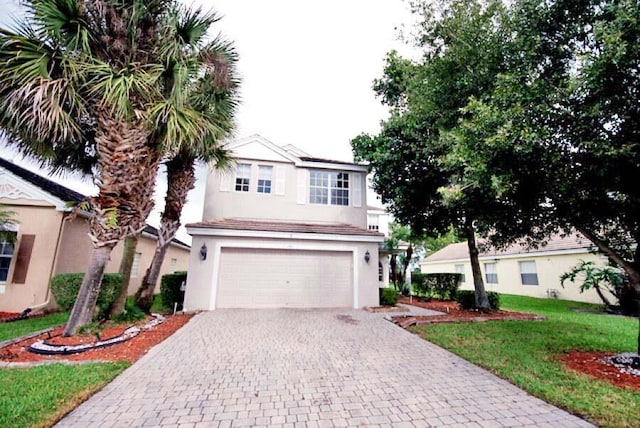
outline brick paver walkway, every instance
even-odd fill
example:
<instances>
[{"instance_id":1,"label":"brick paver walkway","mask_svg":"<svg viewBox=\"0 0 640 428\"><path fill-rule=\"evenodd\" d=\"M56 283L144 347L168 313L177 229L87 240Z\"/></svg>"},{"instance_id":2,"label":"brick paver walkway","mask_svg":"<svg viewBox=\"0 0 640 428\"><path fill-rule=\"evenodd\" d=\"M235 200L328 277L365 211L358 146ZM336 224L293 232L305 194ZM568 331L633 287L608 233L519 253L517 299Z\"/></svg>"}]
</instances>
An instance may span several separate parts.
<instances>
[{"instance_id":1,"label":"brick paver walkway","mask_svg":"<svg viewBox=\"0 0 640 428\"><path fill-rule=\"evenodd\" d=\"M450 353L407 332L383 319L383 315L351 310L219 310L198 315L174 335L155 348L101 391L62 420L59 427L207 426L218 427L241 426L335 427L359 425L389 427L453 426L466 427L539 426L555 427L588 427L588 423L529 395L516 387Z\"/></svg>"}]
</instances>

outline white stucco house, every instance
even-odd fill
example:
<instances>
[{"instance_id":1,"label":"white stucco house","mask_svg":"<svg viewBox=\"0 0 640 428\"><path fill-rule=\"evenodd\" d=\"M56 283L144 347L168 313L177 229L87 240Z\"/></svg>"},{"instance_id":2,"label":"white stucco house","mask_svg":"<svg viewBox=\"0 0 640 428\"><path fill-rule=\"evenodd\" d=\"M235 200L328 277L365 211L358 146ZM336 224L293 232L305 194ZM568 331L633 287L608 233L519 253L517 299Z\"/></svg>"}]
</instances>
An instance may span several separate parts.
<instances>
[{"instance_id":1,"label":"white stucco house","mask_svg":"<svg viewBox=\"0 0 640 428\"><path fill-rule=\"evenodd\" d=\"M288 307L294 308L339 307L359 308L378 305L378 291L381 281L379 274L379 248L385 237L376 230L370 230L367 221L366 184L366 167L358 164L314 158L294 146L278 146L258 134L226 144L236 159L234 167L229 171L211 170L208 175L202 222L187 224L187 231L193 237L184 305L185 310L213 310L219 308L265 308Z\"/></svg>"},{"instance_id":2,"label":"white stucco house","mask_svg":"<svg viewBox=\"0 0 640 428\"><path fill-rule=\"evenodd\" d=\"M580 283L566 282L563 288L560 279L561 275L569 271L582 260L595 262L599 267L607 264L606 256L594 252L595 247L592 242L578 235L571 235L566 237L556 236L550 238L546 245L536 249L514 244L502 250L488 249L480 251L479 260L487 291L543 298L559 298L564 300L581 301L591 303L603 303L593 288L582 293L579 289ZM423 273L461 273L463 278L459 289L474 290L467 242L451 244L420 261L420 268Z\"/></svg>"}]
</instances>

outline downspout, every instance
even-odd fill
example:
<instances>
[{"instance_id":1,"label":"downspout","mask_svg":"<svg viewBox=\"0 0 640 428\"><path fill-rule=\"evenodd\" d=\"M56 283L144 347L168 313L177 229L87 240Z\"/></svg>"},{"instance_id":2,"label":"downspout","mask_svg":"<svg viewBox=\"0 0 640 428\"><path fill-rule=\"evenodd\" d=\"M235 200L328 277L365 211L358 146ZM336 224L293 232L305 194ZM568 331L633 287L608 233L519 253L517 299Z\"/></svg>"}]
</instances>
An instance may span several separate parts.
<instances>
[{"instance_id":1,"label":"downspout","mask_svg":"<svg viewBox=\"0 0 640 428\"><path fill-rule=\"evenodd\" d=\"M55 267L57 263L59 254L58 254L62 238L62 233L67 214L66 212L62 212L58 235L53 259L50 270L49 279L47 282L46 298L44 302L35 306L30 307L31 312L46 308L50 304L51 298L51 280L53 276Z\"/></svg>"}]
</instances>

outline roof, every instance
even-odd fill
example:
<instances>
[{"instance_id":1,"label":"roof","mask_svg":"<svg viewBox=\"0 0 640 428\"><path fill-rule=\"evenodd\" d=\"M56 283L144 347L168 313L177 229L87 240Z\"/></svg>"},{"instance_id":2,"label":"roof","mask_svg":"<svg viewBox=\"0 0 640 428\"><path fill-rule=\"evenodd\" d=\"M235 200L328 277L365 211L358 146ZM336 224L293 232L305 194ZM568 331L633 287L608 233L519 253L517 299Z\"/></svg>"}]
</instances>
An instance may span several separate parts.
<instances>
[{"instance_id":1,"label":"roof","mask_svg":"<svg viewBox=\"0 0 640 428\"><path fill-rule=\"evenodd\" d=\"M305 162L320 163L330 163L344 165L350 165L363 166L363 165L351 162L326 159L306 156L301 156L300 159Z\"/></svg>"},{"instance_id":2,"label":"roof","mask_svg":"<svg viewBox=\"0 0 640 428\"><path fill-rule=\"evenodd\" d=\"M42 176L21 167L1 157L0 158L0 167L4 168L13 174L23 179L58 198L65 202L79 202L88 199L87 196L70 189ZM158 238L158 229L147 224L143 231ZM174 238L171 242L175 244L190 248L188 244Z\"/></svg>"},{"instance_id":3,"label":"roof","mask_svg":"<svg viewBox=\"0 0 640 428\"><path fill-rule=\"evenodd\" d=\"M48 179L12 163L4 158L0 157L0 166L4 168L12 173L58 198L66 202L79 202L87 199L87 196L81 194Z\"/></svg>"},{"instance_id":4,"label":"roof","mask_svg":"<svg viewBox=\"0 0 640 428\"><path fill-rule=\"evenodd\" d=\"M559 251L582 250L593 248L594 244L585 238L575 234L564 237L558 235L551 237L545 245L537 248L530 248L523 244L514 244L502 250L498 250L491 248L480 251L479 257L497 257L522 254L533 254L541 252ZM456 260L465 259L469 257L468 247L466 242L457 243L451 244L436 252L424 259L424 262L430 262Z\"/></svg>"},{"instance_id":5,"label":"roof","mask_svg":"<svg viewBox=\"0 0 640 428\"><path fill-rule=\"evenodd\" d=\"M380 233L344 223L315 223L293 222L263 221L232 218L223 218L219 219L188 224L187 227L252 231L273 232L298 233L323 234L352 235L362 235L380 237L385 236Z\"/></svg>"}]
</instances>

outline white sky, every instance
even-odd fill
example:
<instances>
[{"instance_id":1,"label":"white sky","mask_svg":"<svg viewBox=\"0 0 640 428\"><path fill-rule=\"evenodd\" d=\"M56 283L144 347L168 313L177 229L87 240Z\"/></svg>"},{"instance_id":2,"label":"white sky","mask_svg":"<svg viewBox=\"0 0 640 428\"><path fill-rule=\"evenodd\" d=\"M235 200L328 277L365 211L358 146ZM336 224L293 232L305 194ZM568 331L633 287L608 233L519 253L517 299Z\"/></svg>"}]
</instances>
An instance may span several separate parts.
<instances>
[{"instance_id":1,"label":"white sky","mask_svg":"<svg viewBox=\"0 0 640 428\"><path fill-rule=\"evenodd\" d=\"M213 9L224 16L216 28L234 42L240 56L239 69L242 80L242 103L238 111L236 136L242 137L257 133L279 145L294 144L314 156L338 160L353 160L349 141L362 132L377 133L380 121L386 117L386 110L375 97L371 88L373 80L381 76L385 54L393 48L405 53L411 50L398 39L398 28L412 20L407 5L403 0L327 0L314 2L295 0L218 0L214 2L202 0L198 2L205 10ZM201 220L204 195L204 169L199 169L197 187L190 194L183 216L183 224ZM8 27L20 11L19 0L0 0L0 27ZM93 193L91 183L70 176L50 178L85 194ZM163 178L158 181L156 209L149 219L150 224L157 226L166 188ZM0 147L0 154L29 169L38 170L37 166ZM190 242L190 238L182 228L177 238Z\"/></svg>"}]
</instances>

